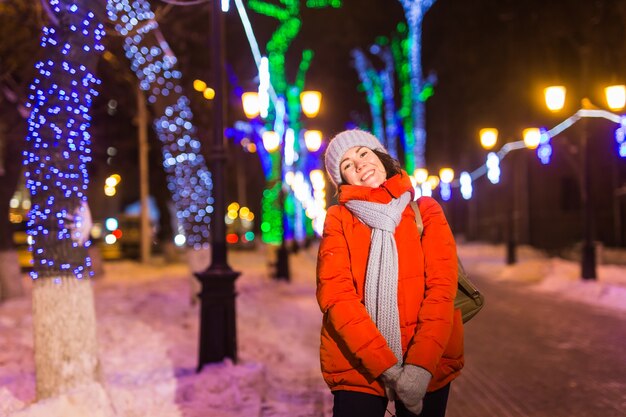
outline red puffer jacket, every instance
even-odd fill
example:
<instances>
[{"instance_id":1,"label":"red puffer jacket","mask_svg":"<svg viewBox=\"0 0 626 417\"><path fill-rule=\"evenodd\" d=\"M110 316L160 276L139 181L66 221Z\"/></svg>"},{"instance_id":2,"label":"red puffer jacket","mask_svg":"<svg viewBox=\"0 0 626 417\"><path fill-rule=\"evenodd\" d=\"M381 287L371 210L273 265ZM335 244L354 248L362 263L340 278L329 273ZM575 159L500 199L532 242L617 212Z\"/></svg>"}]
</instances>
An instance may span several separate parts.
<instances>
[{"instance_id":1,"label":"red puffer jacket","mask_svg":"<svg viewBox=\"0 0 626 417\"><path fill-rule=\"evenodd\" d=\"M364 303L364 286L370 242L371 229L351 213L343 204L351 199L387 203L413 188L408 175L404 172L389 179L378 188L348 185L340 186L339 205L330 207L327 213L317 264L317 299L323 314L320 355L323 376L330 389L356 391L384 396L384 390L377 378L398 361L367 312ZM416 226L414 210L408 205L394 234L398 252L398 302L404 363L423 367L433 375L428 391L440 389L457 376L463 366L463 330L460 312L453 309L457 286L457 268L456 249L453 236L440 206L433 198L423 197L417 201L423 219L424 229L421 240Z\"/></svg>"}]
</instances>

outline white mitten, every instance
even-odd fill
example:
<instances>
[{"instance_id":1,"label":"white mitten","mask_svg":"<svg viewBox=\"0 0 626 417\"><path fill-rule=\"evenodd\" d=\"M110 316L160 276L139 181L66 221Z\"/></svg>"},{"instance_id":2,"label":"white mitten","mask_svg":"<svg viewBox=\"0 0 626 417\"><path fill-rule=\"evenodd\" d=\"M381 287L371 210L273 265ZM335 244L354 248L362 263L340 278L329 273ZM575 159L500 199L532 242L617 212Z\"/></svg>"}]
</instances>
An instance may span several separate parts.
<instances>
[{"instance_id":1,"label":"white mitten","mask_svg":"<svg viewBox=\"0 0 626 417\"><path fill-rule=\"evenodd\" d=\"M402 369L401 373L397 379L395 387L395 391L399 398L408 410L417 415L421 413L423 404L422 403L432 376L426 369L413 365L405 365Z\"/></svg>"},{"instance_id":2,"label":"white mitten","mask_svg":"<svg viewBox=\"0 0 626 417\"><path fill-rule=\"evenodd\" d=\"M381 377L385 390L386 396L389 400L394 401L397 399L396 390L397 382L402 372L402 368L400 365L396 364L384 371Z\"/></svg>"}]
</instances>

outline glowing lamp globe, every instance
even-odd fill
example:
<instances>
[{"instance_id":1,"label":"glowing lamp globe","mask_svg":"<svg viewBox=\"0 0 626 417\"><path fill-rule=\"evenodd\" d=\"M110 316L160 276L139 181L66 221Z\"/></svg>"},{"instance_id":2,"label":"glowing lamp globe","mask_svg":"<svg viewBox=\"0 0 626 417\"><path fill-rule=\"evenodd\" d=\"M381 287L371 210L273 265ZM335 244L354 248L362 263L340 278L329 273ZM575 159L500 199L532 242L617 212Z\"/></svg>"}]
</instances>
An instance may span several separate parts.
<instances>
[{"instance_id":1,"label":"glowing lamp globe","mask_svg":"<svg viewBox=\"0 0 626 417\"><path fill-rule=\"evenodd\" d=\"M439 177L433 175L429 175L425 183L427 183L430 187L431 190L436 188L439 184L440 180Z\"/></svg>"},{"instance_id":2,"label":"glowing lamp globe","mask_svg":"<svg viewBox=\"0 0 626 417\"><path fill-rule=\"evenodd\" d=\"M321 100L322 96L320 91L303 91L300 95L302 110L305 115L310 118L317 116L319 112L321 105Z\"/></svg>"},{"instance_id":3,"label":"glowing lamp globe","mask_svg":"<svg viewBox=\"0 0 626 417\"><path fill-rule=\"evenodd\" d=\"M317 170L313 170L309 173L309 177L314 190L319 190L324 188L325 186L325 179L324 174L322 170L316 169Z\"/></svg>"},{"instance_id":4,"label":"glowing lamp globe","mask_svg":"<svg viewBox=\"0 0 626 417\"><path fill-rule=\"evenodd\" d=\"M551 86L544 89L544 96L547 108L551 111L555 112L560 110L564 107L566 92L566 88L563 86Z\"/></svg>"},{"instance_id":5,"label":"glowing lamp globe","mask_svg":"<svg viewBox=\"0 0 626 417\"><path fill-rule=\"evenodd\" d=\"M259 96L257 92L246 92L242 94L242 99L243 109L246 117L251 119L257 117L260 113L260 105Z\"/></svg>"},{"instance_id":6,"label":"glowing lamp globe","mask_svg":"<svg viewBox=\"0 0 626 417\"><path fill-rule=\"evenodd\" d=\"M214 99L215 97L215 91L213 88L209 87L208 87L203 91L203 95L205 99L210 100Z\"/></svg>"},{"instance_id":7,"label":"glowing lamp globe","mask_svg":"<svg viewBox=\"0 0 626 417\"><path fill-rule=\"evenodd\" d=\"M441 181L442 182L450 184L454 178L454 170L450 168L442 168L439 173L439 177Z\"/></svg>"},{"instance_id":8,"label":"glowing lamp globe","mask_svg":"<svg viewBox=\"0 0 626 417\"><path fill-rule=\"evenodd\" d=\"M537 128L527 128L523 130L523 138L525 146L529 149L533 149L537 148L540 142L541 136L541 131Z\"/></svg>"},{"instance_id":9,"label":"glowing lamp globe","mask_svg":"<svg viewBox=\"0 0 626 417\"><path fill-rule=\"evenodd\" d=\"M315 152L320 149L322 142L322 132L318 130L306 130L304 134L305 143L307 148L310 152Z\"/></svg>"},{"instance_id":10,"label":"glowing lamp globe","mask_svg":"<svg viewBox=\"0 0 626 417\"><path fill-rule=\"evenodd\" d=\"M205 92L203 91L207 88L207 84L203 80L197 79L193 81L193 89L199 92Z\"/></svg>"},{"instance_id":11,"label":"glowing lamp globe","mask_svg":"<svg viewBox=\"0 0 626 417\"><path fill-rule=\"evenodd\" d=\"M428 173L427 169L423 168L417 168L414 172L414 177L417 183L420 184L425 183L428 177Z\"/></svg>"},{"instance_id":12,"label":"glowing lamp globe","mask_svg":"<svg viewBox=\"0 0 626 417\"><path fill-rule=\"evenodd\" d=\"M614 85L605 88L605 94L607 102L608 107L612 110L620 110L624 108L626 104L626 86L622 85Z\"/></svg>"},{"instance_id":13,"label":"glowing lamp globe","mask_svg":"<svg viewBox=\"0 0 626 417\"><path fill-rule=\"evenodd\" d=\"M274 131L265 131L262 135L263 146L267 151L271 153L277 150L280 144L280 139L278 133Z\"/></svg>"},{"instance_id":14,"label":"glowing lamp globe","mask_svg":"<svg viewBox=\"0 0 626 417\"><path fill-rule=\"evenodd\" d=\"M479 130L479 134L481 146L485 149L488 150L494 147L497 142L498 134L498 130L494 128L484 128Z\"/></svg>"}]
</instances>

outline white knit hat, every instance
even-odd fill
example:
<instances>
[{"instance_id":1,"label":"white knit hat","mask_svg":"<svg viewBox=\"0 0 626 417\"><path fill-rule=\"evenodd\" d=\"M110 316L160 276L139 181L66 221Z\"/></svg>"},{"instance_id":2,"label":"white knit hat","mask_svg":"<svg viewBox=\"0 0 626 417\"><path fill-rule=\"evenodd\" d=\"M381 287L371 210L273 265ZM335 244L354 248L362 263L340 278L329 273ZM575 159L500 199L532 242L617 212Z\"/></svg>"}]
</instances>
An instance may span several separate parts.
<instances>
[{"instance_id":1,"label":"white knit hat","mask_svg":"<svg viewBox=\"0 0 626 417\"><path fill-rule=\"evenodd\" d=\"M340 163L346 151L355 146L361 146L387 153L387 151L376 137L370 133L362 130L355 129L344 131L338 134L331 140L325 153L325 164L327 172L329 176L336 186L342 183L342 179L340 171Z\"/></svg>"}]
</instances>

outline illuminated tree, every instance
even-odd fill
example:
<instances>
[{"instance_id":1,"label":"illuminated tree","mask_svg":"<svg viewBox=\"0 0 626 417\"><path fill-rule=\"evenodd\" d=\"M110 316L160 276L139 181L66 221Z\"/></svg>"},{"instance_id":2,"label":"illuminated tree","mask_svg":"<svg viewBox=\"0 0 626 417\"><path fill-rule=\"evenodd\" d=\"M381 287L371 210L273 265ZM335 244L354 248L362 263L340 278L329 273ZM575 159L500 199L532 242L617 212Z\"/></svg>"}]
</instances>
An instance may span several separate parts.
<instances>
[{"instance_id":1,"label":"illuminated tree","mask_svg":"<svg viewBox=\"0 0 626 417\"><path fill-rule=\"evenodd\" d=\"M270 81L279 99L279 108L274 107L273 122L285 111L289 125L295 137L294 146L294 152L298 152L300 145L298 141L300 128L300 110L299 95L304 86L305 75L313 57L313 52L307 49L302 52L302 56L294 84L289 84L287 80L285 56L290 45L298 34L302 24L300 14L301 0L281 0L279 5L268 1L250 0L248 4L251 10L263 15L276 19L280 24L266 45L269 62ZM276 153L271 154L272 168L267 178L268 188L264 191L262 205L262 220L261 227L263 240L268 243L280 243L285 233L286 228L283 222L283 208L280 203L280 194L283 183L281 174L283 170L280 164L282 158ZM306 0L306 7L310 8L341 7L341 0ZM293 214L294 203L290 194L285 205L288 214ZM284 124L279 120L275 125L282 129ZM284 138L284 131L279 131L280 137Z\"/></svg>"},{"instance_id":2,"label":"illuminated tree","mask_svg":"<svg viewBox=\"0 0 626 417\"><path fill-rule=\"evenodd\" d=\"M381 82L379 75L368 58L362 50L357 48L352 51L352 55L354 60L354 65L362 85L362 89L365 93L372 117L372 133L385 144L385 134L382 112L383 100Z\"/></svg>"},{"instance_id":3,"label":"illuminated tree","mask_svg":"<svg viewBox=\"0 0 626 417\"><path fill-rule=\"evenodd\" d=\"M61 1L50 0L48 6L51 23L43 28L41 42L44 57L36 64L36 74L30 88L27 145L24 153L26 169L26 185L30 192L32 204L28 222L28 231L32 240L33 266L33 320L37 385L37 397L45 398L97 380L99 376L93 292L88 278L91 274L91 266L87 251L90 220L86 197L88 182L87 165L90 161L90 109L99 81L94 74L98 58L103 48L101 41L104 34L103 26L88 6L88 0Z\"/></svg>"},{"instance_id":4,"label":"illuminated tree","mask_svg":"<svg viewBox=\"0 0 626 417\"><path fill-rule=\"evenodd\" d=\"M148 2L144 0L107 0L107 15L115 25L115 30L124 37L124 50L139 81L140 88L147 93L147 99L157 116L152 124L162 144L163 165L167 174L168 188L172 194L179 223L183 227L187 246L197 249L208 245L210 217L213 210L212 185L211 176L201 152L201 145L195 130L189 99L184 95L180 80L182 74L176 67L177 59L165 40Z\"/></svg>"},{"instance_id":5,"label":"illuminated tree","mask_svg":"<svg viewBox=\"0 0 626 417\"><path fill-rule=\"evenodd\" d=\"M379 76L384 104L384 110L386 142L386 146L390 153L394 158L398 158L397 151L397 142L400 129L398 125L398 119L396 115L394 78L395 72L395 67L393 57L389 47L386 45L373 45L370 50L375 55L379 56L384 65L383 69L379 71Z\"/></svg>"},{"instance_id":6,"label":"illuminated tree","mask_svg":"<svg viewBox=\"0 0 626 417\"><path fill-rule=\"evenodd\" d=\"M425 145L426 141L425 118L425 107L422 101L418 99L424 83L421 62L421 40L422 24L424 16L436 0L399 0L403 7L408 25L408 37L409 43L408 47L409 55L410 80L412 101L412 115L414 122L413 127L414 143L407 143L407 151L412 148L415 156L415 163L416 167L425 167Z\"/></svg>"}]
</instances>

